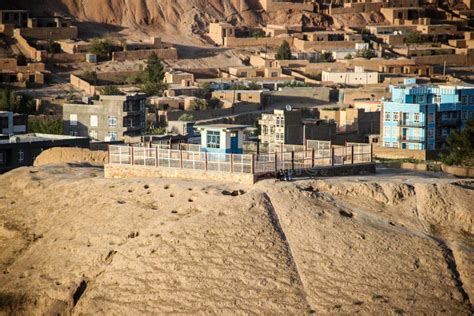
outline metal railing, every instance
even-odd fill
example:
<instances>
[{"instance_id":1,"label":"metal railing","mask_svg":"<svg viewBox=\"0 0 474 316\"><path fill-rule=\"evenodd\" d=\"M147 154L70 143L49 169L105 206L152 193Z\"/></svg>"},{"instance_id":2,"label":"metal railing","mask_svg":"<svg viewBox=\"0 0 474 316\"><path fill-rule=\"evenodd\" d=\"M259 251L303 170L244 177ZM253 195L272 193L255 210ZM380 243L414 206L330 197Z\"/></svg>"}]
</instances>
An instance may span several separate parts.
<instances>
[{"instance_id":1,"label":"metal railing","mask_svg":"<svg viewBox=\"0 0 474 316\"><path fill-rule=\"evenodd\" d=\"M372 148L370 144L349 143L345 146L334 146L328 147L324 144L313 145L320 148L313 148L304 150L284 152L277 152L266 154L238 154L212 153L201 151L184 150L185 146L180 150L172 149L163 145L147 147L141 146L110 145L108 149L108 164L142 166L162 168L174 168L198 170L235 173L261 174L275 172L286 169L295 171L325 166L333 166L365 163L372 162Z\"/></svg>"}]
</instances>

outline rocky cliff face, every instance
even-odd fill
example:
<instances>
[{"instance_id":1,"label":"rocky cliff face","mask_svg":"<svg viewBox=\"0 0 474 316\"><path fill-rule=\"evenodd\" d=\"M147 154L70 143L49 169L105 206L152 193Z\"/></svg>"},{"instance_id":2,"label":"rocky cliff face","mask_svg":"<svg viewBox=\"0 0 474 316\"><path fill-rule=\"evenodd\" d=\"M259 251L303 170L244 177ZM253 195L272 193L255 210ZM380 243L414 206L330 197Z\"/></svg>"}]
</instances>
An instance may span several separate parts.
<instances>
[{"instance_id":1,"label":"rocky cliff face","mask_svg":"<svg viewBox=\"0 0 474 316\"><path fill-rule=\"evenodd\" d=\"M303 23L311 25L324 23L319 14L310 13L279 12L269 15L262 9L258 0L136 0L132 1L124 0L38 0L34 1L28 0L6 0L3 7L27 9L38 15L48 15L52 13L66 14L74 17L79 21L83 21L129 27L137 27L150 26L161 31L176 31L181 34L202 33L206 30L206 26L209 22L218 21L231 21L238 25L255 26L264 21L274 23Z\"/></svg>"}]
</instances>

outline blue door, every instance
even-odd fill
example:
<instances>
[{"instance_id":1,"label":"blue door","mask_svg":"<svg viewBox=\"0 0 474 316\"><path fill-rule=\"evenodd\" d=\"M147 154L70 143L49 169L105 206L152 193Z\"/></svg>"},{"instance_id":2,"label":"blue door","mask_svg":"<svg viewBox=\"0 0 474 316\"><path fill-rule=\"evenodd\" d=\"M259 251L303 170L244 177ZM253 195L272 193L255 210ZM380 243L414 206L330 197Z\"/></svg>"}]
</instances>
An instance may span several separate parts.
<instances>
[{"instance_id":1,"label":"blue door","mask_svg":"<svg viewBox=\"0 0 474 316\"><path fill-rule=\"evenodd\" d=\"M230 138L231 144L230 144L231 146L230 151L235 154L239 153L238 142L238 133L236 132L232 132L231 135L231 140Z\"/></svg>"}]
</instances>

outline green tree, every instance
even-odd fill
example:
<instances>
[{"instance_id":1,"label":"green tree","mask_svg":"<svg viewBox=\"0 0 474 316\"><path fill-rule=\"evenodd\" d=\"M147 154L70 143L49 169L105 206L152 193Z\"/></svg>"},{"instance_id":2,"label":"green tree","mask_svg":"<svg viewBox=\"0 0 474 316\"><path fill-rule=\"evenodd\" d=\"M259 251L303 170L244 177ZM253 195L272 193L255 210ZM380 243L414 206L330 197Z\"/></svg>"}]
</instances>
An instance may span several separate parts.
<instances>
[{"instance_id":1,"label":"green tree","mask_svg":"<svg viewBox=\"0 0 474 316\"><path fill-rule=\"evenodd\" d=\"M61 53L61 47L59 43L52 41L54 40L49 40L46 49L47 52L53 54Z\"/></svg>"},{"instance_id":2,"label":"green tree","mask_svg":"<svg viewBox=\"0 0 474 316\"><path fill-rule=\"evenodd\" d=\"M221 101L217 98L212 98L207 101L208 108L210 108L215 109L220 107L221 103Z\"/></svg>"},{"instance_id":3,"label":"green tree","mask_svg":"<svg viewBox=\"0 0 474 316\"><path fill-rule=\"evenodd\" d=\"M25 114L36 114L36 105L34 100L30 96L26 95L18 95L10 89L0 89L0 111L8 111L16 113Z\"/></svg>"},{"instance_id":4,"label":"green tree","mask_svg":"<svg viewBox=\"0 0 474 316\"><path fill-rule=\"evenodd\" d=\"M423 37L420 32L416 31L411 31L413 32L409 32L406 38L405 43L408 45L415 44L419 44L424 42L424 41Z\"/></svg>"},{"instance_id":5,"label":"green tree","mask_svg":"<svg viewBox=\"0 0 474 316\"><path fill-rule=\"evenodd\" d=\"M153 52L148 58L146 62L146 66L141 75L142 87L142 91L148 94L153 95L157 95L161 96L167 87L164 81L165 72L164 67L159 57Z\"/></svg>"},{"instance_id":6,"label":"green tree","mask_svg":"<svg viewBox=\"0 0 474 316\"><path fill-rule=\"evenodd\" d=\"M105 86L101 91L101 94L104 95L123 95L123 93L116 87L118 86L110 85L109 86Z\"/></svg>"},{"instance_id":7,"label":"green tree","mask_svg":"<svg viewBox=\"0 0 474 316\"><path fill-rule=\"evenodd\" d=\"M373 58L377 56L377 53L373 50L368 48L366 49L362 49L357 51L356 56L364 58L369 59Z\"/></svg>"},{"instance_id":8,"label":"green tree","mask_svg":"<svg viewBox=\"0 0 474 316\"><path fill-rule=\"evenodd\" d=\"M30 133L35 133L52 134L63 135L63 121L61 117L47 117L43 119L35 119L28 122L28 128Z\"/></svg>"},{"instance_id":9,"label":"green tree","mask_svg":"<svg viewBox=\"0 0 474 316\"><path fill-rule=\"evenodd\" d=\"M90 50L89 51L90 53L95 54L102 57L109 57L110 55L114 50L114 46L112 42L108 39L99 39L97 38L92 41Z\"/></svg>"},{"instance_id":10,"label":"green tree","mask_svg":"<svg viewBox=\"0 0 474 316\"><path fill-rule=\"evenodd\" d=\"M474 118L471 118L467 123L465 129L461 132L452 132L449 136L447 140L447 145L448 153L441 156L441 160L448 165L463 165L474 166Z\"/></svg>"},{"instance_id":11,"label":"green tree","mask_svg":"<svg viewBox=\"0 0 474 316\"><path fill-rule=\"evenodd\" d=\"M252 81L247 84L248 91L249 90L260 90L261 88L261 86L255 82L253 81Z\"/></svg>"},{"instance_id":12,"label":"green tree","mask_svg":"<svg viewBox=\"0 0 474 316\"><path fill-rule=\"evenodd\" d=\"M345 56L344 59L349 60L353 59L352 55L350 54L349 54Z\"/></svg>"},{"instance_id":13,"label":"green tree","mask_svg":"<svg viewBox=\"0 0 474 316\"><path fill-rule=\"evenodd\" d=\"M206 101L202 99L196 99L191 102L192 109L197 111L200 110L206 110L208 109L208 105Z\"/></svg>"},{"instance_id":14,"label":"green tree","mask_svg":"<svg viewBox=\"0 0 474 316\"><path fill-rule=\"evenodd\" d=\"M254 30L250 32L250 37L259 38L266 37L266 35L264 31L259 29L255 30Z\"/></svg>"},{"instance_id":15,"label":"green tree","mask_svg":"<svg viewBox=\"0 0 474 316\"><path fill-rule=\"evenodd\" d=\"M289 43L285 40L281 45L279 48L275 57L275 59L280 60L290 60L292 56L291 49Z\"/></svg>"},{"instance_id":16,"label":"green tree","mask_svg":"<svg viewBox=\"0 0 474 316\"><path fill-rule=\"evenodd\" d=\"M193 115L188 113L185 113L181 115L178 119L180 121L194 121L194 119Z\"/></svg>"},{"instance_id":17,"label":"green tree","mask_svg":"<svg viewBox=\"0 0 474 316\"><path fill-rule=\"evenodd\" d=\"M333 57L331 53L329 52L324 52L320 54L319 58L321 62L329 62L333 61Z\"/></svg>"}]
</instances>

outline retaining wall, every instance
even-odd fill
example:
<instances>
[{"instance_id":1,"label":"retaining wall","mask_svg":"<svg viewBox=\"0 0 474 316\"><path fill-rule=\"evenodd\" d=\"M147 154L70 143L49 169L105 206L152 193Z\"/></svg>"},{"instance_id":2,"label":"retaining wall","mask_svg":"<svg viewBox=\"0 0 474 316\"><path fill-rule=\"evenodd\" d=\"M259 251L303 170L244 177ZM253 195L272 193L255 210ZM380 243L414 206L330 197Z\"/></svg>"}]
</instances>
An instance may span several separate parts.
<instances>
[{"instance_id":1,"label":"retaining wall","mask_svg":"<svg viewBox=\"0 0 474 316\"><path fill-rule=\"evenodd\" d=\"M106 164L104 167L104 178L141 178L145 177L160 178L174 178L185 179L200 180L224 182L229 182L243 184L254 184L256 179L253 174L220 172L187 169L169 168L150 167L144 166L118 165Z\"/></svg>"},{"instance_id":2,"label":"retaining wall","mask_svg":"<svg viewBox=\"0 0 474 316\"><path fill-rule=\"evenodd\" d=\"M453 166L444 165L441 166L443 172L451 174L456 176L474 178L474 167Z\"/></svg>"},{"instance_id":3,"label":"retaining wall","mask_svg":"<svg viewBox=\"0 0 474 316\"><path fill-rule=\"evenodd\" d=\"M365 163L363 164L348 165L332 166L327 166L311 168L309 169L297 170L293 173L293 177L324 177L347 176L365 174L372 174L376 173L375 163ZM257 175L257 181L262 179L275 177L274 172L268 172L270 173L261 174Z\"/></svg>"},{"instance_id":4,"label":"retaining wall","mask_svg":"<svg viewBox=\"0 0 474 316\"><path fill-rule=\"evenodd\" d=\"M73 39L78 38L78 29L74 25L70 27L46 27L24 28L14 30L22 35L22 36L37 39L50 40Z\"/></svg>"},{"instance_id":5,"label":"retaining wall","mask_svg":"<svg viewBox=\"0 0 474 316\"><path fill-rule=\"evenodd\" d=\"M318 50L339 49L345 49L354 48L356 43L362 43L362 41L308 41L295 38L293 41L293 46L298 49L304 51L312 49Z\"/></svg>"}]
</instances>

